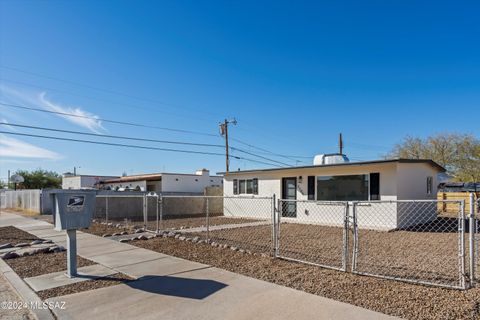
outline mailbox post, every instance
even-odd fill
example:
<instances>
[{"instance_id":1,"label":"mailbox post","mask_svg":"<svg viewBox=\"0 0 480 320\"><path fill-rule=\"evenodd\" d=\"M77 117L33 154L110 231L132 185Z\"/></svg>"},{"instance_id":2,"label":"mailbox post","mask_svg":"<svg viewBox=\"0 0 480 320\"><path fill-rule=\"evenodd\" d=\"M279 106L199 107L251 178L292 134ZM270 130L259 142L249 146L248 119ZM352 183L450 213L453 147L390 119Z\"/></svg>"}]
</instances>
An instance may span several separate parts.
<instances>
[{"instance_id":1,"label":"mailbox post","mask_svg":"<svg viewBox=\"0 0 480 320\"><path fill-rule=\"evenodd\" d=\"M59 231L66 230L67 240L67 276L71 278L77 276L77 252L76 229L89 228L93 216L93 212L95 208L96 195L96 191L92 190L54 190L51 194L54 211L54 218L55 230Z\"/></svg>"}]
</instances>

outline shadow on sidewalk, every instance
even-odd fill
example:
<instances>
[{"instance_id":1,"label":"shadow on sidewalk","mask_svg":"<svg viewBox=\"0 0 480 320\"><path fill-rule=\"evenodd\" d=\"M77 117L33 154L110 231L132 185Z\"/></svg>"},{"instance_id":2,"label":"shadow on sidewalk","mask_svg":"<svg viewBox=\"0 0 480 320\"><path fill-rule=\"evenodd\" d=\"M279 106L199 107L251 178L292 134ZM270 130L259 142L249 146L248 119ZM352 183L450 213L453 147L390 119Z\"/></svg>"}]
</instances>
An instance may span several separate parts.
<instances>
[{"instance_id":1,"label":"shadow on sidewalk","mask_svg":"<svg viewBox=\"0 0 480 320\"><path fill-rule=\"evenodd\" d=\"M199 300L204 299L209 296L226 287L226 284L212 280L199 279L185 278L169 276L154 276L146 275L134 281L127 282L126 284L132 288L152 293L166 295Z\"/></svg>"}]
</instances>

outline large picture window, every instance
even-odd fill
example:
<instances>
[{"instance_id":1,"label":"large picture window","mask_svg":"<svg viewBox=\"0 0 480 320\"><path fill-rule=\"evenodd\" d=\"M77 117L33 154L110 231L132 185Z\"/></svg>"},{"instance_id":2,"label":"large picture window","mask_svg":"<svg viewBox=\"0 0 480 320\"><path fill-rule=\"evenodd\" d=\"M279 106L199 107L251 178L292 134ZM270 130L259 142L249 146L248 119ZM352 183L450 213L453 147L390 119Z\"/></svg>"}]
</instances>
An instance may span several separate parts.
<instances>
[{"instance_id":1,"label":"large picture window","mask_svg":"<svg viewBox=\"0 0 480 320\"><path fill-rule=\"evenodd\" d=\"M233 193L236 194L258 194L258 179L254 178L255 179L243 179L245 180L235 179L233 181Z\"/></svg>"},{"instance_id":2,"label":"large picture window","mask_svg":"<svg viewBox=\"0 0 480 320\"><path fill-rule=\"evenodd\" d=\"M346 201L369 200L369 181L368 179L369 175L346 175L342 176L317 176L317 200L330 201Z\"/></svg>"}]
</instances>

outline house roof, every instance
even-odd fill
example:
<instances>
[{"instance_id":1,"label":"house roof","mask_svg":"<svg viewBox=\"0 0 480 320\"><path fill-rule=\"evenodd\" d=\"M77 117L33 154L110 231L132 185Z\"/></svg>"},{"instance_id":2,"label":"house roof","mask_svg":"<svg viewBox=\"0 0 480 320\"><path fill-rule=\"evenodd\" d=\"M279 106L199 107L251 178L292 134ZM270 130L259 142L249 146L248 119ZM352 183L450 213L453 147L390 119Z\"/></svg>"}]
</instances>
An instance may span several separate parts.
<instances>
[{"instance_id":1,"label":"house roof","mask_svg":"<svg viewBox=\"0 0 480 320\"><path fill-rule=\"evenodd\" d=\"M140 181L156 181L161 180L162 175L174 175L187 176L198 177L202 176L197 174L175 173L153 173L151 174L147 174L133 175L115 178L113 179L107 179L100 182L100 184L113 183L129 182ZM210 176L210 178L220 177L218 176Z\"/></svg>"},{"instance_id":2,"label":"house roof","mask_svg":"<svg viewBox=\"0 0 480 320\"><path fill-rule=\"evenodd\" d=\"M247 173L265 172L276 171L292 170L301 169L308 169L328 167L360 166L365 165L369 165L389 163L423 163L428 164L435 168L440 172L444 172L447 170L441 166L437 163L430 159L390 159L386 160L377 160L369 161L353 162L349 162L333 164L318 165L302 166L298 166L275 168L259 169L239 171L232 171L228 173L222 172L217 174L231 175Z\"/></svg>"},{"instance_id":3,"label":"house roof","mask_svg":"<svg viewBox=\"0 0 480 320\"><path fill-rule=\"evenodd\" d=\"M162 173L155 173L151 174L144 174L127 176L111 179L107 179L100 182L101 184L110 183L130 182L137 181L153 181L160 180L162 176Z\"/></svg>"}]
</instances>

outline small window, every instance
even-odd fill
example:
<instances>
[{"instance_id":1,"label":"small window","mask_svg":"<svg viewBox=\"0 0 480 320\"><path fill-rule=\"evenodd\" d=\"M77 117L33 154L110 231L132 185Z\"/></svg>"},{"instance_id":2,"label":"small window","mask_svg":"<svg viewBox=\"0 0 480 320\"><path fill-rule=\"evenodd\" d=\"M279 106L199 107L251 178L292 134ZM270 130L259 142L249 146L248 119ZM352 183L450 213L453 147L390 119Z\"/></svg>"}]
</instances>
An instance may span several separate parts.
<instances>
[{"instance_id":1,"label":"small window","mask_svg":"<svg viewBox=\"0 0 480 320\"><path fill-rule=\"evenodd\" d=\"M253 194L253 180L246 180L246 193L249 194Z\"/></svg>"},{"instance_id":2,"label":"small window","mask_svg":"<svg viewBox=\"0 0 480 320\"><path fill-rule=\"evenodd\" d=\"M258 194L258 179L250 179L240 180L234 179L233 182L233 188L234 194Z\"/></svg>"},{"instance_id":3,"label":"small window","mask_svg":"<svg viewBox=\"0 0 480 320\"><path fill-rule=\"evenodd\" d=\"M258 195L258 179L256 178L254 179L253 180L253 194Z\"/></svg>"},{"instance_id":4,"label":"small window","mask_svg":"<svg viewBox=\"0 0 480 320\"><path fill-rule=\"evenodd\" d=\"M241 194L245 194L246 192L246 180L239 180L239 193Z\"/></svg>"},{"instance_id":5,"label":"small window","mask_svg":"<svg viewBox=\"0 0 480 320\"><path fill-rule=\"evenodd\" d=\"M427 194L430 195L432 194L433 186L433 177L429 176L427 178Z\"/></svg>"},{"instance_id":6,"label":"small window","mask_svg":"<svg viewBox=\"0 0 480 320\"><path fill-rule=\"evenodd\" d=\"M239 180L235 179L233 181L233 194L236 195L238 194L238 181Z\"/></svg>"}]
</instances>

